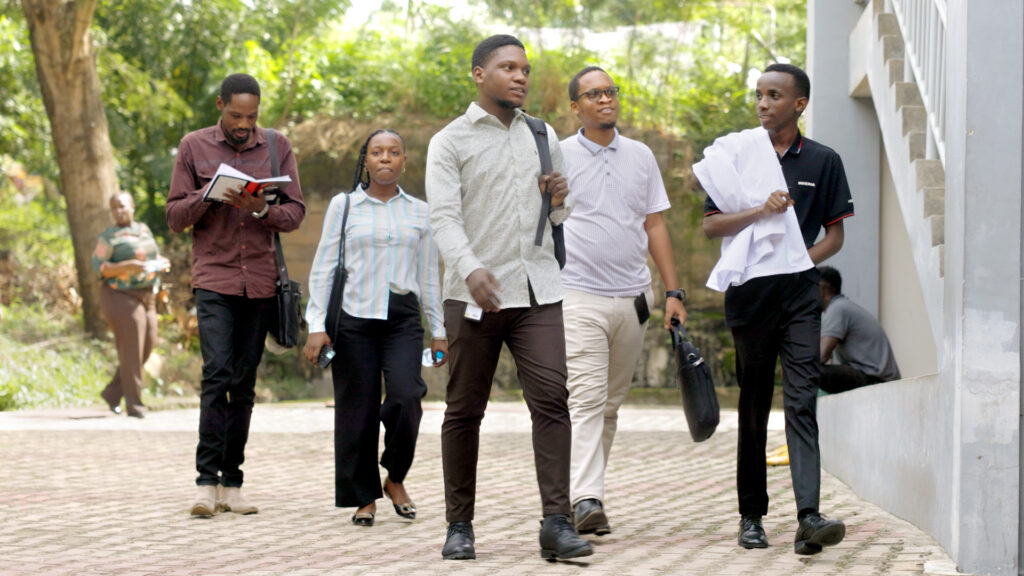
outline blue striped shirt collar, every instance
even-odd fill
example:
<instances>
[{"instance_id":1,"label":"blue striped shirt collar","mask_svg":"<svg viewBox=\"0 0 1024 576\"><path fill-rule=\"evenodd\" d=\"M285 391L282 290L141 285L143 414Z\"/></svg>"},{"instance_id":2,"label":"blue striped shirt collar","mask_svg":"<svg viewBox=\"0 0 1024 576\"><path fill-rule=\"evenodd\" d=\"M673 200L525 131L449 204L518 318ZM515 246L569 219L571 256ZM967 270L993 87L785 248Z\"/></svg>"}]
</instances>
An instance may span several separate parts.
<instances>
[{"instance_id":1,"label":"blue striped shirt collar","mask_svg":"<svg viewBox=\"0 0 1024 576\"><path fill-rule=\"evenodd\" d=\"M619 142L619 131L615 127L615 135L613 139L606 148L587 138L584 134L584 129L580 128L577 134L577 138L580 144L584 146L592 155L596 155L604 148L615 150L617 150Z\"/></svg>"},{"instance_id":2,"label":"blue striped shirt collar","mask_svg":"<svg viewBox=\"0 0 1024 576\"><path fill-rule=\"evenodd\" d=\"M365 191L361 186L359 186L351 192L351 204L356 205L366 200L382 203L368 196ZM411 199L399 185L398 190L398 195L386 202L389 203L400 198L408 201Z\"/></svg>"}]
</instances>

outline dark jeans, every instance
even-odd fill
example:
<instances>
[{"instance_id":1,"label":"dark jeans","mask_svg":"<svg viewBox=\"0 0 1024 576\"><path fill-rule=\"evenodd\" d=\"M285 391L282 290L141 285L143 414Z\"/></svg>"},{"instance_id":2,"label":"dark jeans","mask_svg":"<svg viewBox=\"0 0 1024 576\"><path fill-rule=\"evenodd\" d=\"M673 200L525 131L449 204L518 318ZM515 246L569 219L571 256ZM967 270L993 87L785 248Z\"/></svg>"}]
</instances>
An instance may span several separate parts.
<instances>
[{"instance_id":1,"label":"dark jeans","mask_svg":"<svg viewBox=\"0 0 1024 576\"><path fill-rule=\"evenodd\" d=\"M195 292L200 343L203 361L199 432L199 441L196 454L197 485L214 485L219 483L225 486L237 487L242 485L243 475L239 467L243 462L255 392L256 371L263 353L269 315L274 309L274 298L256 299L240 296L229 296L198 288Z\"/></svg>"},{"instance_id":2,"label":"dark jeans","mask_svg":"<svg viewBox=\"0 0 1024 576\"><path fill-rule=\"evenodd\" d=\"M821 377L820 388L824 391L831 394L839 393L868 385L884 382L881 378L868 375L851 366L843 365L828 364L821 366Z\"/></svg>"},{"instance_id":3,"label":"dark jeans","mask_svg":"<svg viewBox=\"0 0 1024 576\"><path fill-rule=\"evenodd\" d=\"M784 411L792 481L799 515L818 511L820 490L820 461L816 415L816 398L820 375L820 295L817 283L809 281L806 274L787 274L754 279L730 289L730 293L744 300L756 297L761 299L755 315L742 325L732 327L737 355L737 375L741 389L739 403L739 436L737 482L740 513L744 515L763 515L767 513L769 500L766 487L766 448L767 426L773 392L776 361L781 357L783 373Z\"/></svg>"},{"instance_id":4,"label":"dark jeans","mask_svg":"<svg viewBox=\"0 0 1024 576\"><path fill-rule=\"evenodd\" d=\"M442 430L442 454L446 502L447 522L470 521L474 518L480 422L484 416L501 347L505 343L515 359L518 376L532 419L533 450L544 515L570 513L569 486L571 439L571 425L567 405L568 395L564 329L561 303L505 309L495 313L485 313L479 323L463 318L465 302L449 300L444 303L446 327L449 339L450 377L446 393L447 405Z\"/></svg>"},{"instance_id":5,"label":"dark jeans","mask_svg":"<svg viewBox=\"0 0 1024 576\"><path fill-rule=\"evenodd\" d=\"M361 507L383 496L377 461L380 424L385 426L384 450L380 462L393 482L402 483L412 463L422 414L421 400L428 390L421 376L421 355L423 336L418 299L414 293L402 295L391 293L387 320L357 318L342 312L338 333L332 339L337 354L332 363L335 403L335 429L336 507ZM381 404L382 372L386 394L385 401Z\"/></svg>"}]
</instances>

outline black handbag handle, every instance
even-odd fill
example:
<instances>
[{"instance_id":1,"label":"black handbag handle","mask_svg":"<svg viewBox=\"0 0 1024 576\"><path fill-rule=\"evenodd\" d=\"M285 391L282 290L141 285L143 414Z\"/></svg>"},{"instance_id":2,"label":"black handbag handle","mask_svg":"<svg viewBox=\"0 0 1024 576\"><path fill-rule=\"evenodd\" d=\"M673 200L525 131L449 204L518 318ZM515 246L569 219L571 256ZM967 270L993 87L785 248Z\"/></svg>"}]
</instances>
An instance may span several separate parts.
<instances>
[{"instance_id":1,"label":"black handbag handle","mask_svg":"<svg viewBox=\"0 0 1024 576\"><path fill-rule=\"evenodd\" d=\"M685 329L679 321L678 319L673 317L670 322L670 337L673 349L678 348L684 341L689 341L689 337Z\"/></svg>"}]
</instances>

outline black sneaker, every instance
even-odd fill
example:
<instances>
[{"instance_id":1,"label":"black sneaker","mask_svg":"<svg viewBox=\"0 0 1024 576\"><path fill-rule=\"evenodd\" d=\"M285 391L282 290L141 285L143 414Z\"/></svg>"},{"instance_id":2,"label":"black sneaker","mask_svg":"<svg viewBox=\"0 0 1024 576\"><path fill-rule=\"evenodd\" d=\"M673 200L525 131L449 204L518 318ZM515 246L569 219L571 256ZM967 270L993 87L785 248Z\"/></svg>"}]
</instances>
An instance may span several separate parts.
<instances>
[{"instance_id":1,"label":"black sneaker","mask_svg":"<svg viewBox=\"0 0 1024 576\"><path fill-rule=\"evenodd\" d=\"M769 544L761 522L761 516L745 515L740 519L740 529L738 537L738 544L746 549L767 548Z\"/></svg>"},{"instance_id":2,"label":"black sneaker","mask_svg":"<svg viewBox=\"0 0 1024 576\"><path fill-rule=\"evenodd\" d=\"M475 559L474 539L475 540L471 522L455 522L448 525L446 541L442 550L443 559L448 560L454 560Z\"/></svg>"},{"instance_id":3,"label":"black sneaker","mask_svg":"<svg viewBox=\"0 0 1024 576\"><path fill-rule=\"evenodd\" d=\"M598 536L602 536L611 533L611 531L601 500L591 498L582 500L575 505L574 510L574 525L579 534L594 534Z\"/></svg>"},{"instance_id":4,"label":"black sneaker","mask_svg":"<svg viewBox=\"0 0 1024 576\"><path fill-rule=\"evenodd\" d=\"M796 534L794 548L795 553L803 555L810 555L820 553L823 547L838 544L845 537L845 524L839 520L830 520L816 513L807 516L799 522L799 527Z\"/></svg>"},{"instance_id":5,"label":"black sneaker","mask_svg":"<svg viewBox=\"0 0 1024 576\"><path fill-rule=\"evenodd\" d=\"M559 559L568 559L592 555L593 551L590 545L587 541L580 538L575 529L569 524L568 517L562 514L552 514L545 517L541 523L539 538L542 558L552 561Z\"/></svg>"}]
</instances>

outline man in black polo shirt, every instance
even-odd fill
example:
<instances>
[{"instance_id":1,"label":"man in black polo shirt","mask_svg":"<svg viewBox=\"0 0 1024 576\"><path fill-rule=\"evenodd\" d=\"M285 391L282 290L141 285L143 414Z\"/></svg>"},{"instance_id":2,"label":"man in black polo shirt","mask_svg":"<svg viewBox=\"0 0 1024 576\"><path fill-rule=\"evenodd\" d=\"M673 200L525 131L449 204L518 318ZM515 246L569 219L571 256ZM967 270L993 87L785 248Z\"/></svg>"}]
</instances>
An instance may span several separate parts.
<instances>
[{"instance_id":1,"label":"man in black polo shirt","mask_svg":"<svg viewBox=\"0 0 1024 576\"><path fill-rule=\"evenodd\" d=\"M737 485L741 518L738 543L745 548L763 548L769 546L760 519L768 510L765 454L767 425L773 391L776 360L781 356L787 442L799 523L794 545L797 554L816 554L825 546L839 543L846 534L843 522L819 515L820 471L816 402L820 376L819 348L821 307L817 270L812 266L800 272L756 277L726 289L725 312L736 346L736 369L741 389L739 404L739 435ZM788 190L775 190L760 207L724 214L709 197L705 203L704 231L709 238L733 236L762 218L783 213L792 205L811 261L816 265L839 251L844 239L843 220L853 214L853 205L841 159L833 150L802 136L796 123L809 102L810 82L803 70L788 64L772 64L757 81L756 108L761 125L766 130L779 159ZM815 242L823 226L826 232L820 241Z\"/></svg>"}]
</instances>

